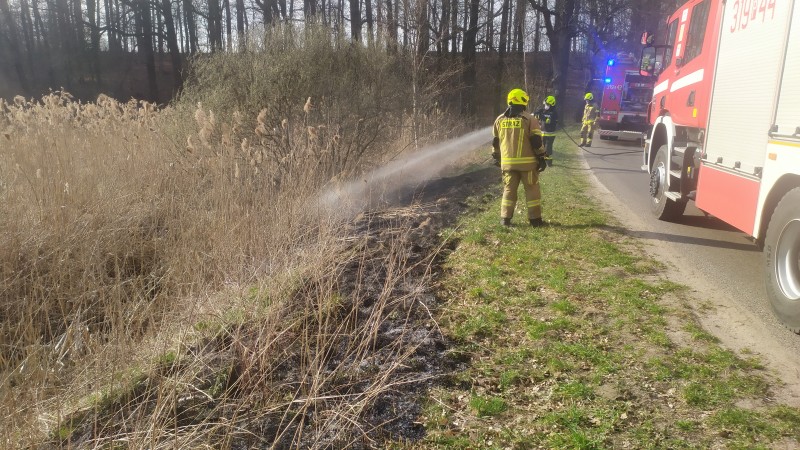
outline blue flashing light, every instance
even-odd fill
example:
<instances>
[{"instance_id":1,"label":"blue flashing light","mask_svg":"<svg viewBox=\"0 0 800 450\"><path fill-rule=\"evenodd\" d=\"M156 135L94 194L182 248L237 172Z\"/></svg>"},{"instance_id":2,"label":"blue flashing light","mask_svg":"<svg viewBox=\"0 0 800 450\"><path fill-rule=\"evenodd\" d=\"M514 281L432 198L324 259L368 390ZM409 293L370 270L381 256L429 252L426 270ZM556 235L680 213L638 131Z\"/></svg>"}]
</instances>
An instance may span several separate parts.
<instances>
[{"instance_id":1,"label":"blue flashing light","mask_svg":"<svg viewBox=\"0 0 800 450\"><path fill-rule=\"evenodd\" d=\"M609 66L613 66L615 64L615 60L614 59L610 59L607 61L607 65Z\"/></svg>"},{"instance_id":2,"label":"blue flashing light","mask_svg":"<svg viewBox=\"0 0 800 450\"><path fill-rule=\"evenodd\" d=\"M606 77L604 80L605 84L610 84L612 82L612 78L610 77Z\"/></svg>"}]
</instances>

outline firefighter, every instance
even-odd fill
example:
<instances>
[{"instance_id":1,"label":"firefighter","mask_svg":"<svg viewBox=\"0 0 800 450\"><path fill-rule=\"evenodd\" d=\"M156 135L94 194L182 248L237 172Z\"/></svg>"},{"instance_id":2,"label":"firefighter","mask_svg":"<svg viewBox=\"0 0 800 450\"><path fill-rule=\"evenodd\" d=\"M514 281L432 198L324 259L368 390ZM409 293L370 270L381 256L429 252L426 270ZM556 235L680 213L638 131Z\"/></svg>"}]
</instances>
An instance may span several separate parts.
<instances>
[{"instance_id":1,"label":"firefighter","mask_svg":"<svg viewBox=\"0 0 800 450\"><path fill-rule=\"evenodd\" d=\"M519 182L523 184L527 203L528 217L531 226L541 226L543 222L541 216L541 193L538 181L539 173L545 170L546 166L542 137L539 121L526 110L529 100L528 94L523 89L512 89L507 96L508 109L495 120L493 128L493 148L492 155L496 164L501 168L504 187L501 208L501 217L503 226L510 226L516 205Z\"/></svg>"},{"instance_id":2,"label":"firefighter","mask_svg":"<svg viewBox=\"0 0 800 450\"><path fill-rule=\"evenodd\" d=\"M542 106L536 111L535 115L542 126L543 130L543 141L546 152L546 156L545 157L548 168L552 166L553 145L554 143L558 117L556 109L556 101L555 97L551 95L546 97Z\"/></svg>"},{"instance_id":3,"label":"firefighter","mask_svg":"<svg viewBox=\"0 0 800 450\"><path fill-rule=\"evenodd\" d=\"M593 102L593 94L590 92L585 94L584 99L586 103L582 121L581 136L582 140L580 146L583 147L591 147L591 145L595 127L595 122L598 115L598 111Z\"/></svg>"}]
</instances>

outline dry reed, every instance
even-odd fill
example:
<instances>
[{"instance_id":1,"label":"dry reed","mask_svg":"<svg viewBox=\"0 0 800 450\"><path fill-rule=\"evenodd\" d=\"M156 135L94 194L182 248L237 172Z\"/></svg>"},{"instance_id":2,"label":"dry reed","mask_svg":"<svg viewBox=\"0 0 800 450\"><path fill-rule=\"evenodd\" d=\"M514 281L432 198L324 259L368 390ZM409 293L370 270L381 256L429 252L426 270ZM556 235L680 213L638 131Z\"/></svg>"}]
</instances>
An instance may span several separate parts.
<instances>
[{"instance_id":1,"label":"dry reed","mask_svg":"<svg viewBox=\"0 0 800 450\"><path fill-rule=\"evenodd\" d=\"M359 419L381 394L406 381L393 378L415 348L402 338L386 348L387 364L370 363L378 329L388 313L410 310L415 293L397 294L409 270L408 257L399 247L379 257L389 272L368 313L358 308L366 295L360 279L345 288L339 285L345 270L367 262L369 252L342 245L341 223L331 219L315 202L321 188L333 178L343 178L385 155L383 147L375 157L363 130L325 122L293 127L324 111L324 105L298 102L295 112L280 117L263 108L251 123L238 111L225 121L199 103L192 114L195 126L187 127L184 113L136 101L121 103L102 94L95 103L74 102L66 92L54 92L37 101L15 98L13 103L0 103L0 209L0 444L4 449L49 442L89 448L123 442L130 448L215 448L262 439L320 447L340 439L370 439L370 430L359 430ZM281 378L291 366L294 379Z\"/></svg>"}]
</instances>

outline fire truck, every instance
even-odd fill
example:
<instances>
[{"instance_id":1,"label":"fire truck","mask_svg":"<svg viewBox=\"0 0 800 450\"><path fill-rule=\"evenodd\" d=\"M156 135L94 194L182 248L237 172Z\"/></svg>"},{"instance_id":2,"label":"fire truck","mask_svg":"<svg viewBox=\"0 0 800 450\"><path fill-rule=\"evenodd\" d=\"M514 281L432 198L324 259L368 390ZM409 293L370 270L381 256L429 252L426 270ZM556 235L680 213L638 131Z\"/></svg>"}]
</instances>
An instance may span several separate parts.
<instances>
[{"instance_id":1,"label":"fire truck","mask_svg":"<svg viewBox=\"0 0 800 450\"><path fill-rule=\"evenodd\" d=\"M599 117L598 122L600 139L609 140L639 140L643 139L650 127L646 114L649 103L652 97L655 77L641 74L639 64L633 55L622 52L607 59Z\"/></svg>"},{"instance_id":2,"label":"fire truck","mask_svg":"<svg viewBox=\"0 0 800 450\"><path fill-rule=\"evenodd\" d=\"M800 0L689 0L670 16L662 33L642 36L648 45L642 51L640 73L657 77L649 112L652 130L645 144L643 169L649 172L649 189L652 212L661 220L673 220L682 215L688 201L692 200L699 209L724 221L753 237L756 244L762 248L766 290L773 311L788 328L800 333Z\"/></svg>"}]
</instances>

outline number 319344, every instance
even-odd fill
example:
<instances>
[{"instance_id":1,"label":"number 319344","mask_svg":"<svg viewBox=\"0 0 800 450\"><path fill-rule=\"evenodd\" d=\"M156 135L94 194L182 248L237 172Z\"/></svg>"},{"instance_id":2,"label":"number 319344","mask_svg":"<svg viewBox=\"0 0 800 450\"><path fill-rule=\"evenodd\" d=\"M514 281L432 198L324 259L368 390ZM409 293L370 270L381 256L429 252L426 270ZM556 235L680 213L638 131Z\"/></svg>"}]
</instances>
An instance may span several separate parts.
<instances>
[{"instance_id":1,"label":"number 319344","mask_svg":"<svg viewBox=\"0 0 800 450\"><path fill-rule=\"evenodd\" d=\"M733 4L733 21L730 28L731 33L741 30L745 30L750 24L756 21L760 18L762 22L768 19L774 19L775 14L776 0L735 0Z\"/></svg>"}]
</instances>

